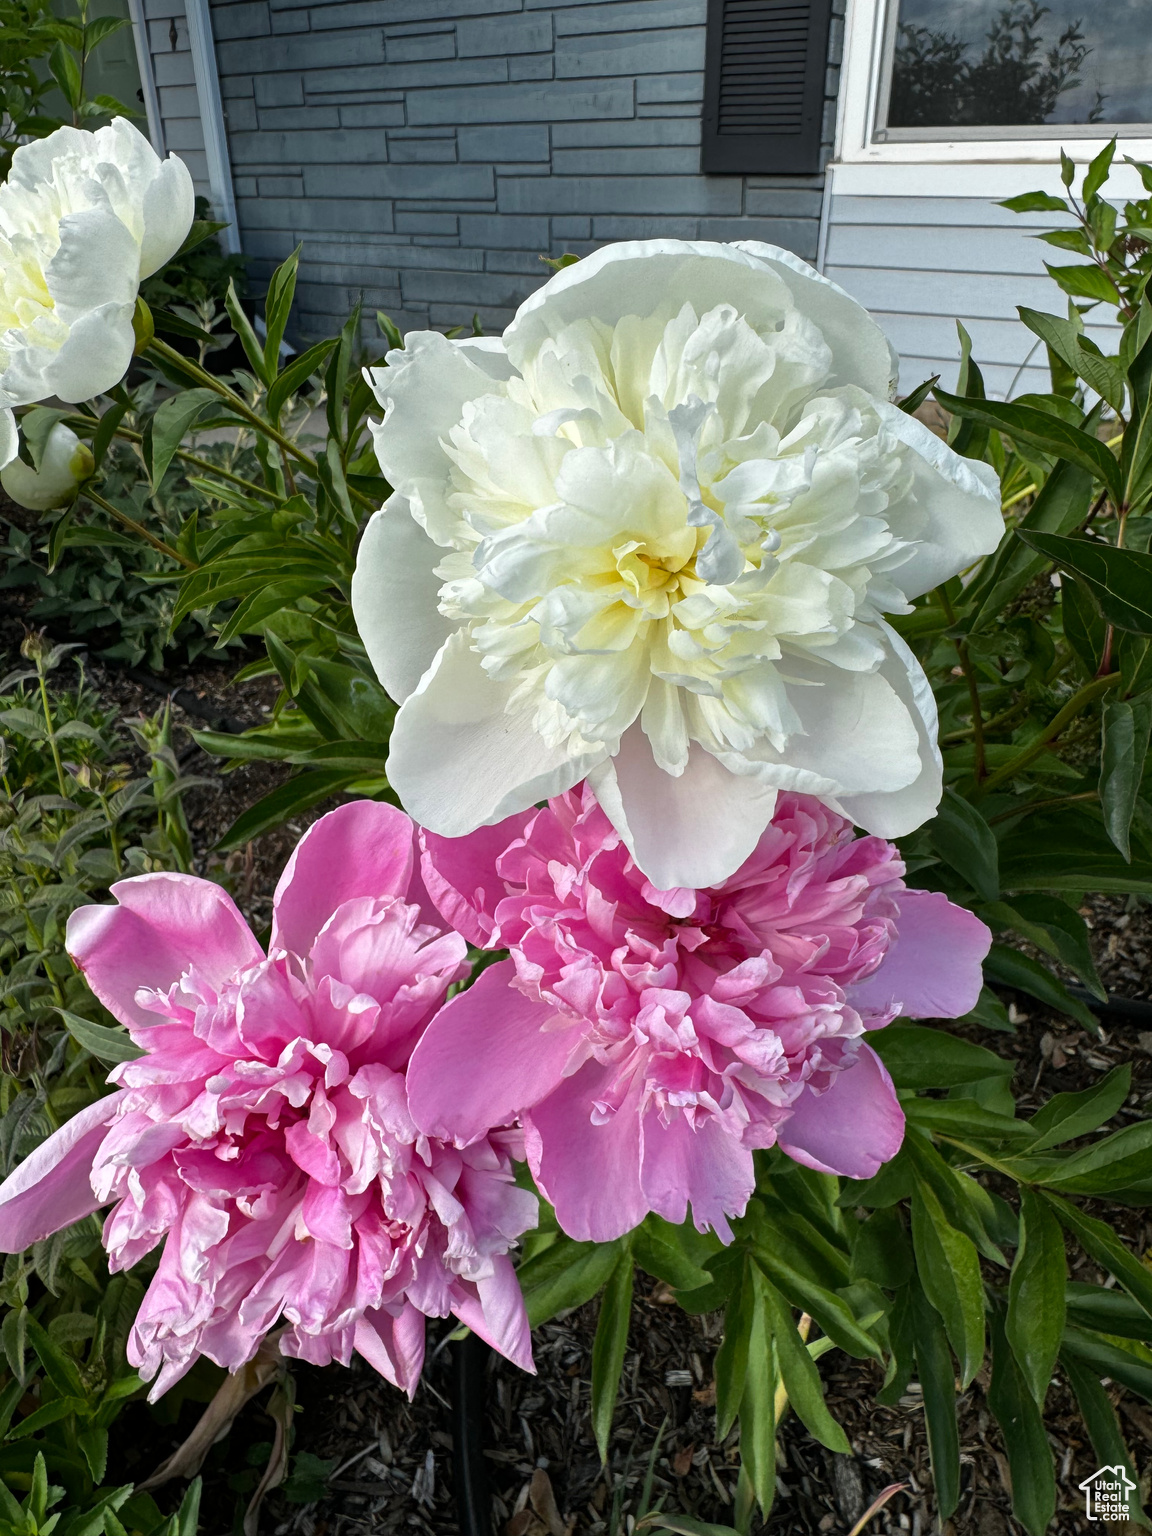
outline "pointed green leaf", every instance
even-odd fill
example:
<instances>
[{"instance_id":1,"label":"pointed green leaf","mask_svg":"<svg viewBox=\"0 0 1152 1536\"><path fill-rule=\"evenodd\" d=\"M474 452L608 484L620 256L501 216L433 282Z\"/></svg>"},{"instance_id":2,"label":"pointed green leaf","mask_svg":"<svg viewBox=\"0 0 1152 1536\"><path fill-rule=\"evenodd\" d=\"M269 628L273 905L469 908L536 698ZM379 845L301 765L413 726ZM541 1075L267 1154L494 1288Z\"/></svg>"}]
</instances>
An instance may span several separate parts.
<instances>
[{"instance_id":1,"label":"pointed green leaf","mask_svg":"<svg viewBox=\"0 0 1152 1536\"><path fill-rule=\"evenodd\" d=\"M929 837L936 852L986 901L995 901L999 893L998 849L995 836L978 809L951 789L946 788L936 816L929 825Z\"/></svg>"},{"instance_id":2,"label":"pointed green leaf","mask_svg":"<svg viewBox=\"0 0 1152 1536\"><path fill-rule=\"evenodd\" d=\"M110 1065L136 1059L146 1053L135 1045L123 1027L111 1027L94 1023L62 1008L57 1010L73 1038L101 1062Z\"/></svg>"},{"instance_id":3,"label":"pointed green leaf","mask_svg":"<svg viewBox=\"0 0 1152 1536\"><path fill-rule=\"evenodd\" d=\"M1105 1222L1087 1215L1075 1206L1054 1194L1046 1192L1044 1197L1062 1224L1080 1244L1084 1251L1116 1279L1140 1306L1152 1317L1152 1272L1124 1246Z\"/></svg>"},{"instance_id":4,"label":"pointed green leaf","mask_svg":"<svg viewBox=\"0 0 1152 1536\"><path fill-rule=\"evenodd\" d=\"M982 400L972 401L937 389L934 393L938 401L948 410L1004 432L1015 441L1059 458L1065 458L1088 470L1105 485L1118 504L1122 493L1119 463L1111 451L1097 438L1048 411L1035 406Z\"/></svg>"},{"instance_id":5,"label":"pointed green leaf","mask_svg":"<svg viewBox=\"0 0 1152 1536\"><path fill-rule=\"evenodd\" d=\"M828 1410L820 1377L814 1360L800 1337L791 1311L773 1285L763 1278L761 1284L767 1308L768 1328L775 1341L777 1363L792 1407L811 1434L834 1453L850 1454L851 1448L843 1430Z\"/></svg>"},{"instance_id":6,"label":"pointed green leaf","mask_svg":"<svg viewBox=\"0 0 1152 1536\"><path fill-rule=\"evenodd\" d=\"M1092 1087L1079 1092L1056 1094L1027 1122L1037 1138L1029 1150L1034 1153L1087 1134L1111 1119L1127 1099L1131 1084L1131 1066L1126 1063L1115 1068Z\"/></svg>"},{"instance_id":7,"label":"pointed green leaf","mask_svg":"<svg viewBox=\"0 0 1152 1536\"><path fill-rule=\"evenodd\" d=\"M1146 762L1152 725L1152 699L1147 697L1131 701L1112 700L1105 705L1102 718L1102 744L1099 789L1101 806L1109 836L1127 862L1131 861L1130 830Z\"/></svg>"},{"instance_id":8,"label":"pointed green leaf","mask_svg":"<svg viewBox=\"0 0 1152 1536\"><path fill-rule=\"evenodd\" d=\"M725 1309L723 1338L713 1363L716 1388L717 1440L726 1438L739 1411L749 1364L749 1352L755 1303L755 1283L751 1265L745 1259L740 1280Z\"/></svg>"},{"instance_id":9,"label":"pointed green leaf","mask_svg":"<svg viewBox=\"0 0 1152 1536\"><path fill-rule=\"evenodd\" d=\"M912 1202L912 1235L919 1277L928 1298L941 1317L960 1364L962 1385L967 1386L981 1366L984 1350L984 1292L976 1247L970 1238L950 1225L932 1187L918 1178Z\"/></svg>"},{"instance_id":10,"label":"pointed green leaf","mask_svg":"<svg viewBox=\"0 0 1152 1536\"><path fill-rule=\"evenodd\" d=\"M960 1483L959 1443L953 1364L941 1318L918 1285L913 1285L911 1299L912 1322L918 1373L923 1395L931 1465L941 1524L953 1514L959 1501Z\"/></svg>"},{"instance_id":11,"label":"pointed green leaf","mask_svg":"<svg viewBox=\"0 0 1152 1536\"><path fill-rule=\"evenodd\" d=\"M1038 1406L1043 1407L1063 1333L1067 1271L1063 1232L1049 1206L1031 1188L1021 1190L1020 1241L1011 1273L1005 1330L1024 1379Z\"/></svg>"},{"instance_id":12,"label":"pointed green leaf","mask_svg":"<svg viewBox=\"0 0 1152 1536\"><path fill-rule=\"evenodd\" d=\"M1018 537L1082 582L1105 618L1116 627L1145 635L1152 634L1152 556L1093 540L1018 530Z\"/></svg>"},{"instance_id":13,"label":"pointed green leaf","mask_svg":"<svg viewBox=\"0 0 1152 1536\"><path fill-rule=\"evenodd\" d=\"M1129 1517L1147 1528L1148 1522L1143 1512L1135 1466L1122 1437L1115 1409L1097 1373L1071 1351L1062 1351L1061 1364L1074 1393L1092 1444L1095 1460L1099 1466L1123 1466L1133 1484L1128 1506Z\"/></svg>"},{"instance_id":14,"label":"pointed green leaf","mask_svg":"<svg viewBox=\"0 0 1152 1536\"><path fill-rule=\"evenodd\" d=\"M592 1354L591 1414L593 1427L602 1463L607 1462L613 1417L626 1350L632 1302L634 1266L630 1246L624 1245L603 1292Z\"/></svg>"},{"instance_id":15,"label":"pointed green leaf","mask_svg":"<svg viewBox=\"0 0 1152 1536\"><path fill-rule=\"evenodd\" d=\"M1013 1513L1031 1536L1044 1536L1055 1511L1056 1487L1052 1456L1040 1411L1007 1340L1002 1319L997 1311L992 1318L992 1372L987 1401L1001 1428L1011 1473Z\"/></svg>"}]
</instances>

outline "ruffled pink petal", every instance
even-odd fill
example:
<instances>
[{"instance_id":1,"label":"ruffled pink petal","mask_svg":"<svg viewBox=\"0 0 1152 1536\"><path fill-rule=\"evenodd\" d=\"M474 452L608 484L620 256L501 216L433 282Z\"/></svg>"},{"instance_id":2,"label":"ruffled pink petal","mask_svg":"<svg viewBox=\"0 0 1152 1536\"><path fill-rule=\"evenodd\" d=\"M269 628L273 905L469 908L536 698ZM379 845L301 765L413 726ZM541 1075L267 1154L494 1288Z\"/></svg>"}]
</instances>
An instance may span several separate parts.
<instances>
[{"instance_id":1,"label":"ruffled pink petal","mask_svg":"<svg viewBox=\"0 0 1152 1536\"><path fill-rule=\"evenodd\" d=\"M701 1118L694 1129L683 1114L676 1114L666 1126L654 1112L644 1117L641 1184L650 1209L677 1226L685 1220L689 1201L694 1225L702 1231L712 1227L725 1243L732 1239L727 1217L741 1215L756 1184L752 1155L712 1117Z\"/></svg>"},{"instance_id":2,"label":"ruffled pink petal","mask_svg":"<svg viewBox=\"0 0 1152 1536\"><path fill-rule=\"evenodd\" d=\"M91 1182L92 1163L126 1093L122 1089L83 1109L33 1151L0 1186L0 1252L17 1253L96 1210L102 1202L94 1194Z\"/></svg>"},{"instance_id":3,"label":"ruffled pink petal","mask_svg":"<svg viewBox=\"0 0 1152 1536\"><path fill-rule=\"evenodd\" d=\"M452 1312L475 1333L508 1359L528 1373L536 1374L531 1345L530 1329L523 1298L514 1268L505 1256L493 1260L493 1274L474 1283L462 1282L456 1287L458 1294L452 1302Z\"/></svg>"},{"instance_id":4,"label":"ruffled pink petal","mask_svg":"<svg viewBox=\"0 0 1152 1536\"><path fill-rule=\"evenodd\" d=\"M422 852L421 867L424 883L435 905L448 924L478 948L500 947L494 910L505 893L505 884L495 868L498 859L523 832L536 815L535 809L513 815L494 825L482 827L465 837L447 838L422 830L420 836Z\"/></svg>"},{"instance_id":5,"label":"ruffled pink petal","mask_svg":"<svg viewBox=\"0 0 1152 1536\"><path fill-rule=\"evenodd\" d=\"M579 1026L570 1024L545 1004L529 1000L512 985L516 970L509 960L488 967L473 986L448 1002L434 1018L414 1050L407 1072L409 1104L415 1122L425 1134L465 1144L493 1127L507 1124L550 1092L561 1079L564 1067L578 1037Z\"/></svg>"},{"instance_id":6,"label":"ruffled pink petal","mask_svg":"<svg viewBox=\"0 0 1152 1536\"><path fill-rule=\"evenodd\" d=\"M561 1228L575 1240L610 1241L633 1229L650 1210L640 1182L640 1094L643 1083L637 1082L604 1125L592 1125L593 1104L606 1098L614 1084L616 1070L591 1060L523 1118L528 1161L539 1186L553 1206Z\"/></svg>"},{"instance_id":7,"label":"ruffled pink petal","mask_svg":"<svg viewBox=\"0 0 1152 1536\"><path fill-rule=\"evenodd\" d=\"M394 1317L384 1310L368 1312L356 1322L354 1336L355 1350L388 1381L407 1393L410 1399L414 1396L423 1364L425 1344L425 1318L415 1307L406 1302L398 1316Z\"/></svg>"},{"instance_id":8,"label":"ruffled pink petal","mask_svg":"<svg viewBox=\"0 0 1152 1536\"><path fill-rule=\"evenodd\" d=\"M991 932L973 913L953 904L941 893L906 889L898 895L897 937L874 974L848 988L848 1002L863 1014L873 1012L885 1014L885 1021L897 1015L915 1018L955 1018L974 1008L982 986L982 963L991 946Z\"/></svg>"},{"instance_id":9,"label":"ruffled pink petal","mask_svg":"<svg viewBox=\"0 0 1152 1536\"><path fill-rule=\"evenodd\" d=\"M905 1120L890 1077L875 1051L861 1045L856 1063L836 1074L829 1089L819 1095L806 1087L779 1133L779 1147L797 1161L818 1171L866 1180L898 1152L903 1141Z\"/></svg>"},{"instance_id":10,"label":"ruffled pink petal","mask_svg":"<svg viewBox=\"0 0 1152 1536\"><path fill-rule=\"evenodd\" d=\"M364 800L349 803L323 816L309 828L292 854L275 890L270 949L284 949L301 956L308 954L321 928L343 902L359 897L407 896L415 862L413 824L404 813L387 804Z\"/></svg>"},{"instance_id":11,"label":"ruffled pink petal","mask_svg":"<svg viewBox=\"0 0 1152 1536\"><path fill-rule=\"evenodd\" d=\"M157 1023L156 1015L140 1007L134 999L139 988L169 991L191 965L207 983L217 987L241 969L259 963L265 956L228 893L213 882L179 873L158 872L118 882L109 888L119 905L85 906L74 911L67 921L66 948L100 1001L125 1025L151 1026Z\"/></svg>"}]
</instances>

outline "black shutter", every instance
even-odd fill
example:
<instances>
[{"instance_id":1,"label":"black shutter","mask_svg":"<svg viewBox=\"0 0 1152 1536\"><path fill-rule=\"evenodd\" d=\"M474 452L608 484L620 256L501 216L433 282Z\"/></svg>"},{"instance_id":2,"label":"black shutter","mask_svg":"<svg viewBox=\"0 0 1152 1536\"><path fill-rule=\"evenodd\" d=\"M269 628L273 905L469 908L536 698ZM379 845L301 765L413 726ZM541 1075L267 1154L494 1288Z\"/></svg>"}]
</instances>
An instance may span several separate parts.
<instances>
[{"instance_id":1,"label":"black shutter","mask_svg":"<svg viewBox=\"0 0 1152 1536\"><path fill-rule=\"evenodd\" d=\"M708 0L706 63L702 142L702 171L715 174L813 173L819 171L831 6L831 0Z\"/></svg>"}]
</instances>

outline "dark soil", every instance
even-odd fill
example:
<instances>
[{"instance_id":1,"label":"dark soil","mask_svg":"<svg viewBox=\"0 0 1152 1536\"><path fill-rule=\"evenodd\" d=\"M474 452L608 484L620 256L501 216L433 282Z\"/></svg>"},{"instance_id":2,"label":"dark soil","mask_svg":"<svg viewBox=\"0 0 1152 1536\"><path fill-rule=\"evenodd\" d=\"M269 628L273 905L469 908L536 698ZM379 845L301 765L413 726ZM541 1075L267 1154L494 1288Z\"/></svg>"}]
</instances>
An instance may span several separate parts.
<instances>
[{"instance_id":1,"label":"dark soil","mask_svg":"<svg viewBox=\"0 0 1152 1536\"><path fill-rule=\"evenodd\" d=\"M738 1430L720 1445L715 1438L713 1359L720 1340L720 1316L689 1317L661 1287L640 1277L608 1468L600 1465L589 1417L591 1355L596 1302L536 1330L537 1376L526 1376L497 1356L489 1356L486 1454L493 1496L493 1530L512 1536L624 1536L634 1528L646 1475L663 1507L729 1525L738 1467ZM263 1509L261 1531L317 1536L408 1531L453 1536L459 1531L454 1497L449 1403L451 1375L451 1321L429 1325L428 1364L412 1404L357 1359L349 1370L294 1365L298 1403L295 1448L335 1463L326 1491L316 1503L293 1504L274 1491ZM869 1533L937 1532L921 1396L916 1382L896 1409L876 1406L877 1369L833 1350L820 1362L830 1407L849 1435L853 1456L833 1456L813 1441L792 1416L781 1427L777 1502L765 1530L774 1536L845 1535L877 1494L893 1481L906 1485L868 1525ZM201 871L224 879L258 932L269 922L274 885L297 837L326 804L224 859L211 849L238 814L282 780L286 770L271 764L251 764L225 775L196 747L189 732L206 724L254 725L270 711L276 695L275 679L230 684L236 661L173 668L163 680L113 667L92 656L85 662L91 684L125 716L154 712L171 693L177 752L185 771L208 779L185 802ZM1055 1092L1084 1088L1123 1060L1134 1064L1133 1092L1118 1122L1152 1114L1152 1034L1116 1027L1095 1038L1031 1000L1008 997L1017 1030L1008 1036L973 1029L972 1037L1019 1062L1014 1084L1027 1113ZM1006 1458L978 1378L961 1402L962 1500L942 1536L1014 1536ZM261 1410L267 1393L250 1405L206 1462L203 1530L210 1536L236 1531L270 1445L273 1424ZM1152 910L1138 899L1090 898L1083 911L1093 927L1100 970L1109 991L1132 997L1152 997ZM1055 1536L1082 1536L1085 1506L1076 1484L1094 1470L1094 1456L1068 1388L1057 1377L1048 1398L1047 1426L1060 1480ZM203 1405L190 1399L157 1415L137 1404L116 1425L113 1472L140 1479L172 1451L195 1424ZM1112 1388L1147 1491L1152 1411ZM1106 1214L1138 1254L1152 1244L1152 1224L1143 1211L1109 1206ZM20 593L8 593L0 615L0 651L15 652L22 634ZM157 1496L173 1508L181 1490L173 1484ZM1086 1264L1077 1278L1103 1279ZM204 1373L204 1397L215 1383Z\"/></svg>"}]
</instances>

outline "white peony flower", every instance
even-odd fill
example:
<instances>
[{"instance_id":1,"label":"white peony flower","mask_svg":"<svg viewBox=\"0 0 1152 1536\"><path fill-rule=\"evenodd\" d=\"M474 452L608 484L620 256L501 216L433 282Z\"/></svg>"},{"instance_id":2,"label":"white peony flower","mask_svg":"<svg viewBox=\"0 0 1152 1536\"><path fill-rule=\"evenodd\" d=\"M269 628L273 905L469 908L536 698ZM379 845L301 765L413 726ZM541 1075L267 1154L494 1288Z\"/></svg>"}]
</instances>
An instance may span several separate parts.
<instances>
[{"instance_id":1,"label":"white peony flower","mask_svg":"<svg viewBox=\"0 0 1152 1536\"><path fill-rule=\"evenodd\" d=\"M27 404L55 396L67 402L81 401L114 386L126 371L134 349L132 319L139 282L173 257L189 231L194 213L193 185L187 167L173 155L161 162L145 138L123 118L94 132L65 127L15 150L9 179L0 187L0 405Z\"/></svg>"},{"instance_id":2,"label":"white peony flower","mask_svg":"<svg viewBox=\"0 0 1152 1536\"><path fill-rule=\"evenodd\" d=\"M42 451L39 470L35 469L14 455L0 471L0 484L11 499L25 508L40 511L67 506L75 499L81 484L93 474L96 465L90 448L64 423L58 421L49 432Z\"/></svg>"},{"instance_id":3,"label":"white peony flower","mask_svg":"<svg viewBox=\"0 0 1152 1536\"><path fill-rule=\"evenodd\" d=\"M370 379L387 414L374 432L378 459L396 493L365 531L352 590L356 623L382 683L399 702L387 773L407 811L438 834L460 836L589 778L601 803L656 888L712 885L732 875L758 842L781 788L813 794L884 837L909 832L933 814L942 791L933 696L918 663L883 618L995 548L1003 531L995 474L961 457L889 401L894 362L882 331L849 296L789 253L769 246L654 241L610 246L560 272L523 305L501 339L452 342L433 332L414 333Z\"/></svg>"}]
</instances>

